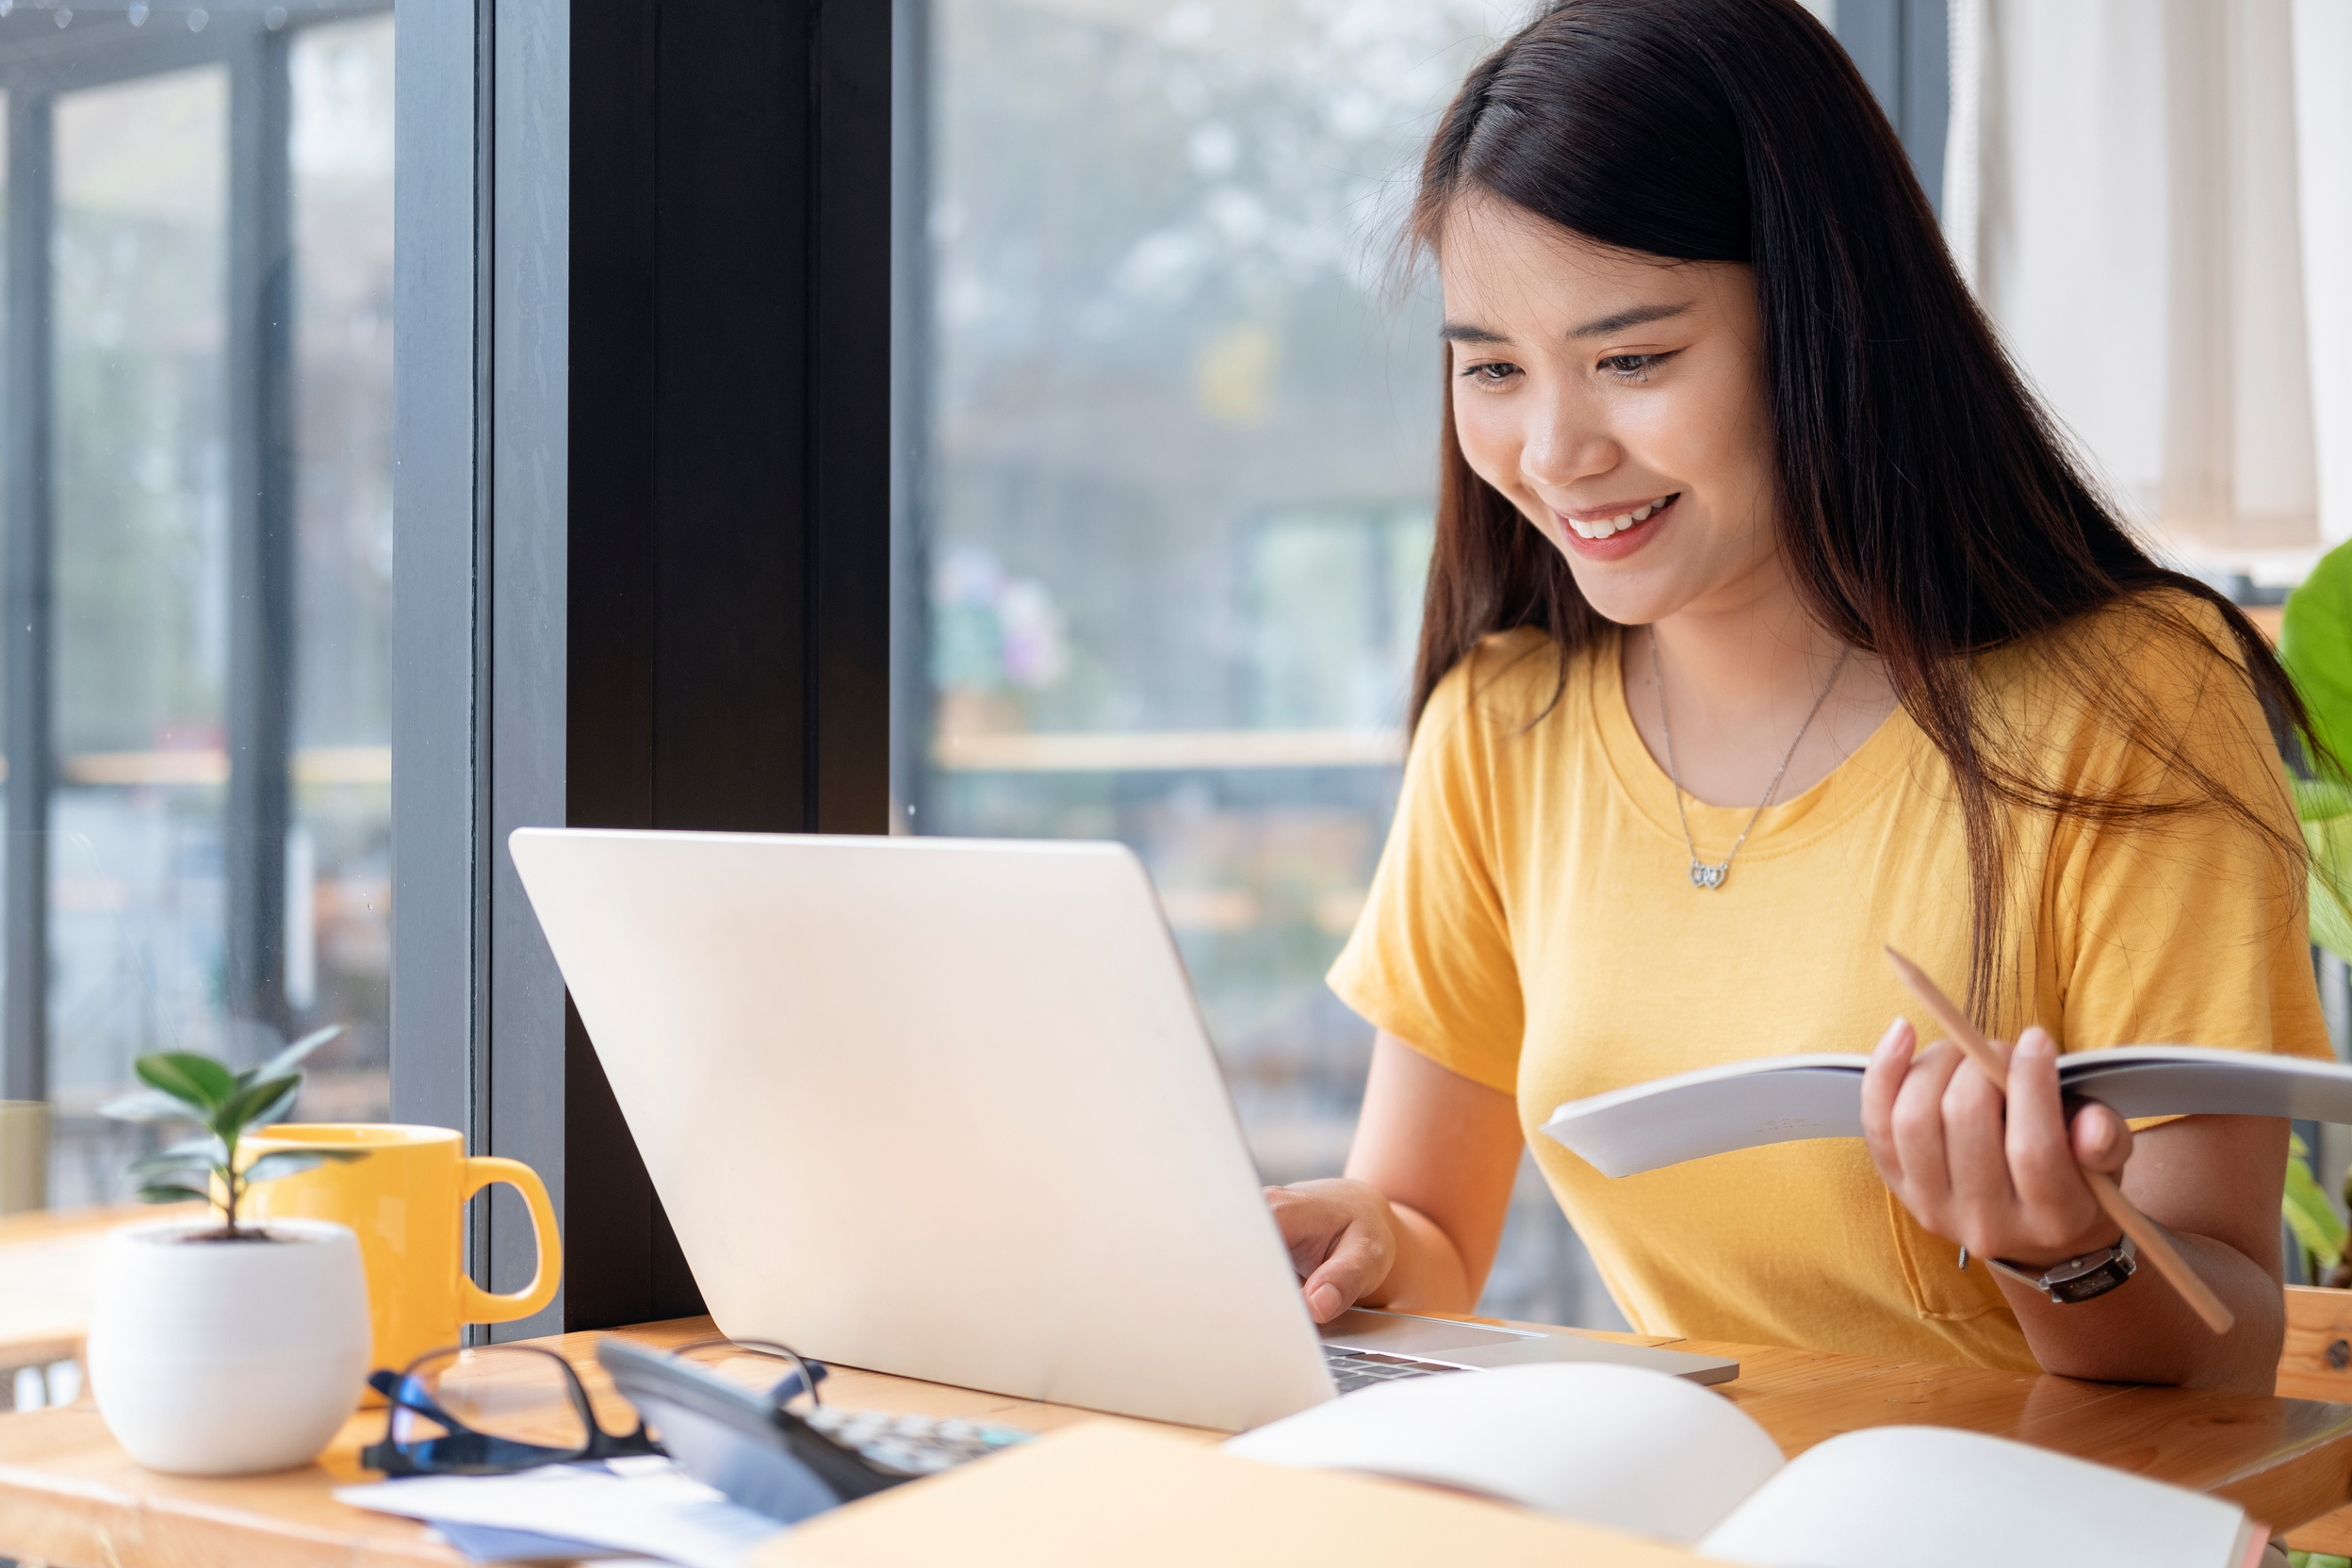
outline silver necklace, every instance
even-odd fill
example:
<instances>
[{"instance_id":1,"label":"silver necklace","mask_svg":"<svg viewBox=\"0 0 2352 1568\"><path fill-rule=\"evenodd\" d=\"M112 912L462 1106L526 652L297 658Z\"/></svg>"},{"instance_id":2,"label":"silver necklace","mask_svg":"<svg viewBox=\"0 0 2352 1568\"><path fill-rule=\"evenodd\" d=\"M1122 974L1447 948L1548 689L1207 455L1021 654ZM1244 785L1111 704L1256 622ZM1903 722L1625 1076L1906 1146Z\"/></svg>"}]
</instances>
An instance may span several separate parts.
<instances>
[{"instance_id":1,"label":"silver necklace","mask_svg":"<svg viewBox=\"0 0 2352 1568\"><path fill-rule=\"evenodd\" d=\"M1701 862L1691 835L1674 756L1674 747L1653 627L1649 638L1654 687L1658 695L1669 773L1690 859L1689 877L1695 890L1713 890L1722 887L1734 858L1773 798L1797 748L1827 697L1852 649L1844 647L1770 783L1762 800L1723 860L1711 865Z\"/></svg>"}]
</instances>

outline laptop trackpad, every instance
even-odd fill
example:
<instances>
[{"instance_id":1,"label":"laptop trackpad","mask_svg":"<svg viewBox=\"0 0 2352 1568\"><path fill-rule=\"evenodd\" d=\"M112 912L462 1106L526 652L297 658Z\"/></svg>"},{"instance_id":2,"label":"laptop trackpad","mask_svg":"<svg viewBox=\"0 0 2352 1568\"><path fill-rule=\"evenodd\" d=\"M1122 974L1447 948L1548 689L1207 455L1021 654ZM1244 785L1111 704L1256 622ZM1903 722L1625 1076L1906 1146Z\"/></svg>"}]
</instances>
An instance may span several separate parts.
<instances>
[{"instance_id":1,"label":"laptop trackpad","mask_svg":"<svg viewBox=\"0 0 2352 1568\"><path fill-rule=\"evenodd\" d=\"M1552 1336L1524 1333L1469 1324L1364 1310L1350 1310L1319 1328L1320 1338L1328 1345L1409 1356L1436 1356L1441 1352L1501 1347L1530 1339L1547 1339Z\"/></svg>"}]
</instances>

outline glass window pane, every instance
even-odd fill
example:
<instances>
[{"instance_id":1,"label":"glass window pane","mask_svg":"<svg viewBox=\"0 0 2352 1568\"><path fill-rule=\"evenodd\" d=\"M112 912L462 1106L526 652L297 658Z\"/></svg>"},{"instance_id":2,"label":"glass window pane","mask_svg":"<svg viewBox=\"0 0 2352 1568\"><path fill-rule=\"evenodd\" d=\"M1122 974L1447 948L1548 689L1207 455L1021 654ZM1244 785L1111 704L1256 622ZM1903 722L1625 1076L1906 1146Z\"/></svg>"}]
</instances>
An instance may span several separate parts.
<instances>
[{"instance_id":1,"label":"glass window pane","mask_svg":"<svg viewBox=\"0 0 2352 1568\"><path fill-rule=\"evenodd\" d=\"M144 1052L187 1048L249 1065L292 1035L335 1021L350 1032L315 1058L299 1118L360 1121L388 1115L391 458L392 12L386 4L319 1L250 8L0 9L0 57L25 123L48 126L48 157L7 202L8 222L34 221L44 236L48 319L12 348L8 386L40 384L23 344L46 344L50 626L36 641L51 661L45 951L9 974L39 996L52 1129L47 1201L59 1206L124 1197L123 1165L155 1132L106 1121L96 1107L132 1085L131 1061ZM17 442L42 438L19 398L7 410ZM31 711L0 697L0 734ZM7 527L39 513L8 491ZM11 906L4 912L12 939L39 932Z\"/></svg>"},{"instance_id":2,"label":"glass window pane","mask_svg":"<svg viewBox=\"0 0 2352 1568\"><path fill-rule=\"evenodd\" d=\"M1265 1178L1283 1182L1339 1170L1361 1093L1370 1034L1321 981L1359 913L1392 809L1432 518L1440 365L1433 290L1401 286L1391 250L1421 142L1461 74L1521 8L1463 0L938 0L933 15L931 463L928 733L911 738L923 760L910 826L938 833L1120 838L1140 852L1157 881ZM1527 1182L1487 1304L1525 1316L1608 1323L1616 1317L1541 1184Z\"/></svg>"},{"instance_id":3,"label":"glass window pane","mask_svg":"<svg viewBox=\"0 0 2352 1568\"><path fill-rule=\"evenodd\" d=\"M56 787L50 802L51 1086L59 1137L53 1195L60 1203L111 1192L129 1133L97 1123L96 1105L129 1083L133 1056L172 1047L222 1053L224 694L229 612L225 404L228 77L217 65L60 94L54 103L54 498Z\"/></svg>"},{"instance_id":4,"label":"glass window pane","mask_svg":"<svg viewBox=\"0 0 2352 1568\"><path fill-rule=\"evenodd\" d=\"M296 681L293 693L293 825L287 850L286 992L299 1027L347 1021L353 1031L314 1072L301 1114L316 1119L377 1120L390 1114L388 1054L392 482L393 25L390 14L302 29L290 44L293 224L296 265Z\"/></svg>"}]
</instances>

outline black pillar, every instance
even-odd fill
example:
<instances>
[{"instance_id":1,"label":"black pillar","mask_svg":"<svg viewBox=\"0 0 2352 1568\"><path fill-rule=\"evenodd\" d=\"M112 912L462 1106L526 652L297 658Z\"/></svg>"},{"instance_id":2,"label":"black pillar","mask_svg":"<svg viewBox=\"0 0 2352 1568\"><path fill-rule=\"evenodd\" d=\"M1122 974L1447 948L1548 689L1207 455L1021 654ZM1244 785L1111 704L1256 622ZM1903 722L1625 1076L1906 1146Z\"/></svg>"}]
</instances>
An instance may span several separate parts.
<instances>
[{"instance_id":1,"label":"black pillar","mask_svg":"<svg viewBox=\"0 0 2352 1568\"><path fill-rule=\"evenodd\" d=\"M257 25L231 57L228 327L230 635L227 703L229 770L224 833L228 890L226 1004L229 1017L282 1031L289 1025L285 994L286 847L290 804L288 754L293 671L293 603L289 98L286 33Z\"/></svg>"},{"instance_id":2,"label":"black pillar","mask_svg":"<svg viewBox=\"0 0 2352 1568\"><path fill-rule=\"evenodd\" d=\"M888 831L890 706L892 6L874 0L577 0L572 11L566 813L572 825L765 831ZM700 1300L578 1019L569 1019L563 1062L566 1190L574 1212L597 1215L595 1231L572 1230L564 1319L574 1330L697 1311Z\"/></svg>"},{"instance_id":3,"label":"black pillar","mask_svg":"<svg viewBox=\"0 0 2352 1568\"><path fill-rule=\"evenodd\" d=\"M0 1058L0 1098L41 1101L47 1093L48 808L53 764L53 372L52 277L49 251L54 207L51 99L20 90L8 95L8 122L6 399L7 402L6 567L5 708L0 712L8 765L5 890L6 965Z\"/></svg>"},{"instance_id":4,"label":"black pillar","mask_svg":"<svg viewBox=\"0 0 2352 1568\"><path fill-rule=\"evenodd\" d=\"M566 1275L559 1305L494 1337L633 1322L697 1310L700 1299L512 869L505 836L523 824L878 832L888 825L890 678L891 9L890 0L476 0L403 11L399 35L401 121L396 653L394 1092L400 1115L468 1125L475 1151L526 1160L546 1177L565 1228ZM501 1194L482 1210L472 1254L494 1289L514 1289L531 1262L520 1209Z\"/></svg>"}]
</instances>

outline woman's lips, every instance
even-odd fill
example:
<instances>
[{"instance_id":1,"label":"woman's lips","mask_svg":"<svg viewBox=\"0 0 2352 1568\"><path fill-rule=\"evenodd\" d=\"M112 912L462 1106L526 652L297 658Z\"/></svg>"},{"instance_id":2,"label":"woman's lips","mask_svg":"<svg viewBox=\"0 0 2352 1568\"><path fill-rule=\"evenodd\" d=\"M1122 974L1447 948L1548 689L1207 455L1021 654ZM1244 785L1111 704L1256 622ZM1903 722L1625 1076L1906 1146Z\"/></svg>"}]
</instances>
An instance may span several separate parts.
<instances>
[{"instance_id":1,"label":"woman's lips","mask_svg":"<svg viewBox=\"0 0 2352 1568\"><path fill-rule=\"evenodd\" d=\"M1656 532L1661 520L1670 514L1681 498L1678 491L1646 506L1646 515L1600 538L1585 537L1566 514L1554 512L1564 545L1585 558L1603 561L1620 559L1642 547ZM1632 510L1638 514L1645 509L1638 507Z\"/></svg>"}]
</instances>

